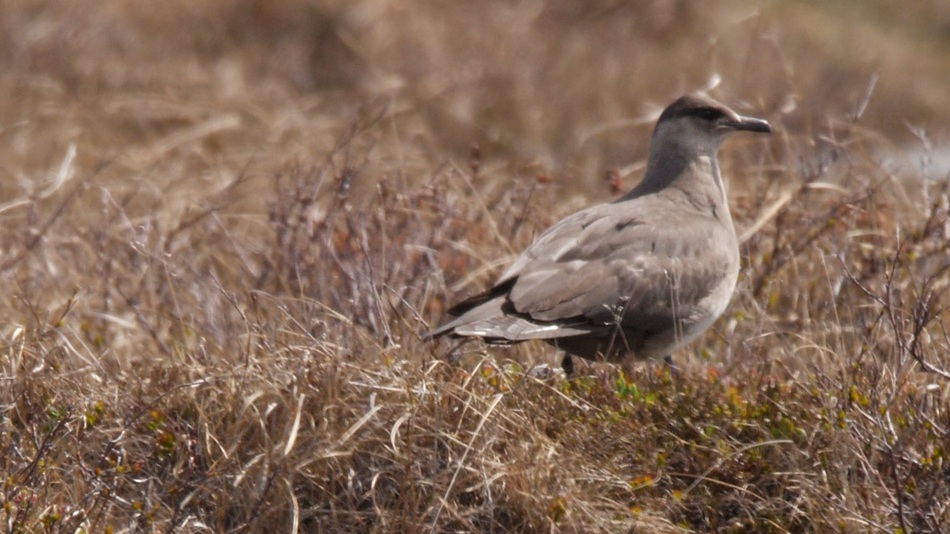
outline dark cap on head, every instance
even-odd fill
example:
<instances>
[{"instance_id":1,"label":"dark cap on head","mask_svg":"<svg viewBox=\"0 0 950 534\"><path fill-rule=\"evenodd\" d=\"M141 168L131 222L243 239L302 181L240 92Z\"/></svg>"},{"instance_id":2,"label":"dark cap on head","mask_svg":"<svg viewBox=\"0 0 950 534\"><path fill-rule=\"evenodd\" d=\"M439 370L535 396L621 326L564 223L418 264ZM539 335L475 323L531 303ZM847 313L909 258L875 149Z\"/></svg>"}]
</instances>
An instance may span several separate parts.
<instances>
[{"instance_id":1,"label":"dark cap on head","mask_svg":"<svg viewBox=\"0 0 950 534\"><path fill-rule=\"evenodd\" d=\"M666 121L686 116L692 117L730 127L736 130L744 130L765 133L771 133L771 128L768 122L761 119L741 116L726 106L712 99L696 95L687 95L677 99L664 110L657 121L657 125Z\"/></svg>"}]
</instances>

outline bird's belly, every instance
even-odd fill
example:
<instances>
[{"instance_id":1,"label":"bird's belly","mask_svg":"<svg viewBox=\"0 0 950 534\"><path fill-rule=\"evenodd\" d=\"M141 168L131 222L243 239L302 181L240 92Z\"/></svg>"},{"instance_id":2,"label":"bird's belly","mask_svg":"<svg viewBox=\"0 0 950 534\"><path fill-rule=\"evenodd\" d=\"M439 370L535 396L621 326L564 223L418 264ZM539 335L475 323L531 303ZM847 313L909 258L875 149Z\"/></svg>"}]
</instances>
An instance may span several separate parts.
<instances>
[{"instance_id":1,"label":"bird's belly","mask_svg":"<svg viewBox=\"0 0 950 534\"><path fill-rule=\"evenodd\" d=\"M647 342L645 347L652 353L649 357L659 357L668 355L693 341L705 331L720 317L727 307L730 301L736 285L736 279L738 274L737 270L723 279L706 297L699 301L692 316L679 322L679 326Z\"/></svg>"}]
</instances>

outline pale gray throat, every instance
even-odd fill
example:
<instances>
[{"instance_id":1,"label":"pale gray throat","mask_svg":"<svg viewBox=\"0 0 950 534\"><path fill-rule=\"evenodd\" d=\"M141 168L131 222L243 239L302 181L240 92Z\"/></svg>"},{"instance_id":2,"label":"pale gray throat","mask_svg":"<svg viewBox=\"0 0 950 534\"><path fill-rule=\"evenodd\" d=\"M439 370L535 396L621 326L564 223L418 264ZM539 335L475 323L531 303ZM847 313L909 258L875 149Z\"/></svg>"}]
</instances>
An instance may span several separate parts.
<instances>
[{"instance_id":1,"label":"pale gray throat","mask_svg":"<svg viewBox=\"0 0 950 534\"><path fill-rule=\"evenodd\" d=\"M713 208L726 202L726 195L717 158L718 146L707 153L699 153L693 148L670 142L658 143L654 142L651 146L646 172L641 182L627 194L617 200L619 202L670 189L679 190L689 195L691 204L713 204L709 207ZM694 196L697 192L709 191L709 184L701 178L705 174L699 169L690 173L690 165L700 165L703 157L708 158L715 188L713 198L702 199Z\"/></svg>"}]
</instances>

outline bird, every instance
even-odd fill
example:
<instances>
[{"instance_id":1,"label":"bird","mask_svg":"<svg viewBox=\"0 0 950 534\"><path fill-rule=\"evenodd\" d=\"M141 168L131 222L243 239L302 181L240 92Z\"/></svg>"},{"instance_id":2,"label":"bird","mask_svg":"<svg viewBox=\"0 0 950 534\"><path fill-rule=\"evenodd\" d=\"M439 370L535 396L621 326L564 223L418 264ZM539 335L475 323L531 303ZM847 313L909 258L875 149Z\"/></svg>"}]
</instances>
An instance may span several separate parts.
<instances>
[{"instance_id":1,"label":"bird","mask_svg":"<svg viewBox=\"0 0 950 534\"><path fill-rule=\"evenodd\" d=\"M694 340L724 312L735 290L740 264L738 242L717 157L721 143L733 132L744 131L771 134L771 126L766 120L741 115L721 103L706 96L691 94L676 99L660 113L652 134L645 173L638 185L616 200L583 209L559 221L543 232L513 261L490 288L449 308L447 321L421 335L426 340L447 336L455 338L482 338L486 343L507 345L537 339L563 350L562 368L568 376L573 372L572 356L622 365L626 370L641 360L662 360L674 369L672 353Z\"/></svg>"}]
</instances>

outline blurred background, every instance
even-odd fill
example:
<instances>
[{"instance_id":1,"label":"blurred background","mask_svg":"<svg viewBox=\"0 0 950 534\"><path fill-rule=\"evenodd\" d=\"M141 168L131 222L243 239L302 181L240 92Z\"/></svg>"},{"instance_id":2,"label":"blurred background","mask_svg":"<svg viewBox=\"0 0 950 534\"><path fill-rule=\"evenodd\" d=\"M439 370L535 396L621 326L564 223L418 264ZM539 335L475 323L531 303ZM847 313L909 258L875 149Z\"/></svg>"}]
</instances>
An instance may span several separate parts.
<instances>
[{"instance_id":1,"label":"blurred background","mask_svg":"<svg viewBox=\"0 0 950 534\"><path fill-rule=\"evenodd\" d=\"M271 170L278 164L330 153L349 132L359 130L371 152L368 161L412 180L438 160L467 159L476 145L483 159L501 161L518 172L582 186L593 196L610 194L601 179L609 169L622 169L625 183L635 182L655 116L664 105L683 93L704 90L743 112L768 118L791 144L832 142L843 129L875 140L875 152L894 169L926 163L929 175L944 175L949 167L947 125L950 120L950 2L923 0L909 4L876 0L847 2L555 1L228 0L144 2L121 0L105 2L8 0L0 8L0 194L11 199L24 186L11 184L57 170L71 145L77 148L73 164L87 173L110 162L104 174L174 174L213 183L223 175ZM165 184L167 194L174 195L174 184Z\"/></svg>"},{"instance_id":2,"label":"blurred background","mask_svg":"<svg viewBox=\"0 0 950 534\"><path fill-rule=\"evenodd\" d=\"M950 531L950 471L945 460L950 401L950 314L946 313L950 248L950 1L401 0L1 0L0 17L0 467L0 521L16 532L178 531L445 532L669 532ZM442 317L446 305L476 292L553 220L634 186L641 175L654 120L673 98L698 90L774 125L772 136L735 135L719 153L742 246L742 272L729 310L701 339L675 357L683 375L644 365L633 378L595 366L578 381L537 382L521 372L534 362L555 363L555 353L539 343L488 351L472 343L457 366L441 365L452 347L422 341L418 333Z\"/></svg>"}]
</instances>

